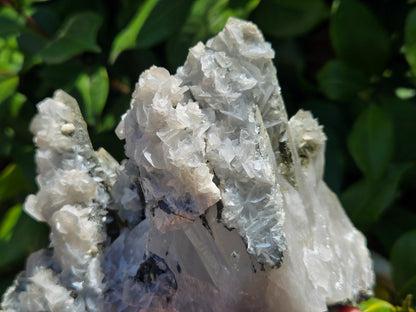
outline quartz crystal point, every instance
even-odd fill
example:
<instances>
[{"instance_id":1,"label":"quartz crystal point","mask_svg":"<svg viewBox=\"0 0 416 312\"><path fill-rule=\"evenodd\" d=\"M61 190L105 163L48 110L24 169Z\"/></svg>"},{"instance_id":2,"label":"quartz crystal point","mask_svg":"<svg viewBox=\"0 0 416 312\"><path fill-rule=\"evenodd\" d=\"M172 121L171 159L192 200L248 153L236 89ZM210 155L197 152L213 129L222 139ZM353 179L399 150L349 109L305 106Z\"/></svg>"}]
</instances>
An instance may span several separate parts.
<instances>
[{"instance_id":1,"label":"quartz crystal point","mask_svg":"<svg viewBox=\"0 0 416 312\"><path fill-rule=\"evenodd\" d=\"M205 134L206 148L207 153L206 158L211 168L219 180L219 185L223 205L222 220L229 228L236 228L247 244L248 252L255 255L259 262L280 266L282 254L286 247L282 227L284 221L283 196L276 178L277 168L272 146L265 127L267 125L271 132L275 125L281 125L279 117L278 97L279 89L272 60L274 53L269 43L264 42L262 35L254 24L246 23L231 19L226 28L204 46L201 42L191 49L184 66L178 69L177 75L189 89L189 97L197 101L210 121L210 126ZM265 116L267 122L263 122L261 111ZM276 130L275 136L279 139L279 134Z\"/></svg>"},{"instance_id":2,"label":"quartz crystal point","mask_svg":"<svg viewBox=\"0 0 416 312\"><path fill-rule=\"evenodd\" d=\"M336 197L323 182L325 138L322 128L309 112L300 111L288 121L272 60L275 53L254 24L230 18L223 31L205 44L199 43L191 49L184 65L173 75L163 68L152 67L140 76L128 110L116 130L118 137L124 140L127 159L120 165L103 150L94 151L75 100L61 91L38 105L39 112L31 126L38 148L37 155L39 193L26 198L25 210L35 218L51 226L51 249L38 251L29 257L26 267L6 293L2 302L2 311L233 311L324 312L328 305L358 300L370 294L373 281L372 265L363 235L353 227Z\"/></svg>"},{"instance_id":3,"label":"quartz crystal point","mask_svg":"<svg viewBox=\"0 0 416 312\"><path fill-rule=\"evenodd\" d=\"M284 229L287 239L288 248L281 268L270 272L268 278L271 284L275 286L273 297L280 305L281 311L325 311L325 306L349 300L367 296L373 283L374 275L364 236L354 228L344 211L338 199L322 180L324 164L324 151L326 138L316 120L312 117L311 113L301 110L288 121L288 144L289 148L285 157L288 161L281 163L286 178L280 179L281 187L285 190L284 194L286 203L286 217Z\"/></svg>"}]
</instances>

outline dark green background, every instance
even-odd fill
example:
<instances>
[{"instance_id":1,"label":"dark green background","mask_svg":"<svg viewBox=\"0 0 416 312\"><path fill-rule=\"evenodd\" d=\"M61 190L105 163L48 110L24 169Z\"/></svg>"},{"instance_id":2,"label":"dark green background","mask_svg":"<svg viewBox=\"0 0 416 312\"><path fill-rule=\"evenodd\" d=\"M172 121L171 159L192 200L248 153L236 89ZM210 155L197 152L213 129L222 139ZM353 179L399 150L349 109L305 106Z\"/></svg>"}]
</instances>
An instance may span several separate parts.
<instances>
[{"instance_id":1,"label":"dark green background","mask_svg":"<svg viewBox=\"0 0 416 312\"><path fill-rule=\"evenodd\" d=\"M34 156L34 149L28 127L39 101L52 95L55 89L61 88L77 98L88 124L94 147L102 146L121 161L123 157L123 145L114 134L114 128L129 105L130 96L140 73L154 64L168 68L172 73L185 60L187 49L199 41L204 41L219 31L230 15L250 20L259 25L275 50L278 75L289 116L301 108L311 110L323 125L328 138L327 142L325 180L339 196L351 220L367 236L369 248L389 260L392 266L394 288L378 280L377 295L398 305L407 293L416 293L416 139L416 14L415 1L385 0L239 0L149 0L143 1L55 0L47 1L25 0L0 0L0 293L11 283L16 273L22 269L27 254L47 244L47 227L32 220L21 211L26 194L36 192Z\"/></svg>"}]
</instances>

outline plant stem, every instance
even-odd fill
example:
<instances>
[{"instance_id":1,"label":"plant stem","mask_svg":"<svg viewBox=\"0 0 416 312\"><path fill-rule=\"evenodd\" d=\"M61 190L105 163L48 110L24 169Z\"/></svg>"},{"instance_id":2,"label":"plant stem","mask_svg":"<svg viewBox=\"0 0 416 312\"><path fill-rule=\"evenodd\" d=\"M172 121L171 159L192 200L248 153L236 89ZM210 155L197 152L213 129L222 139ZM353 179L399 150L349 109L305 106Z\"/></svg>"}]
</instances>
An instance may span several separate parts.
<instances>
[{"instance_id":1,"label":"plant stem","mask_svg":"<svg viewBox=\"0 0 416 312\"><path fill-rule=\"evenodd\" d=\"M34 31L38 34L47 39L51 41L52 37L43 31L32 17L29 16L24 13L19 11L9 0L0 0L0 3L13 9L21 15L25 20L27 25Z\"/></svg>"},{"instance_id":2,"label":"plant stem","mask_svg":"<svg viewBox=\"0 0 416 312\"><path fill-rule=\"evenodd\" d=\"M130 91L130 87L124 84L118 80L116 79L110 79L110 83L111 87L115 89L124 94L129 94L131 90Z\"/></svg>"}]
</instances>

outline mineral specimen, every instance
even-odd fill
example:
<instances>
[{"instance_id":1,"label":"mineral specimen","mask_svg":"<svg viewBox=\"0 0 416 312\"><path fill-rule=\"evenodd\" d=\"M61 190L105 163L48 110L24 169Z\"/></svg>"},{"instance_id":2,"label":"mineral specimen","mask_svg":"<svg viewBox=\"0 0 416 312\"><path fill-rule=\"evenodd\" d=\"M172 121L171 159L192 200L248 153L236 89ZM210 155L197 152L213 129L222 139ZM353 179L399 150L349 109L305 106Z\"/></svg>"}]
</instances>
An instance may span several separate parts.
<instances>
[{"instance_id":1,"label":"mineral specimen","mask_svg":"<svg viewBox=\"0 0 416 312\"><path fill-rule=\"evenodd\" d=\"M101 267L101 246L106 240L105 222L106 208L112 199L106 190L115 183L118 164L105 150L93 151L85 123L75 100L62 91L57 91L53 99L47 99L38 105L39 114L32 120L31 131L36 135L35 142L38 147L36 154L36 162L39 174L37 180L39 191L36 195L28 195L25 205L26 212L39 221L47 222L52 230L50 235L52 251L42 250L31 255L27 263L26 271L20 274L4 296L2 307L4 311L98 311L104 285Z\"/></svg>"},{"instance_id":2,"label":"mineral specimen","mask_svg":"<svg viewBox=\"0 0 416 312\"><path fill-rule=\"evenodd\" d=\"M371 293L373 274L371 262L363 235L353 227L336 197L323 181L325 134L310 113L301 110L288 121L272 60L275 53L254 24L231 18L217 36L192 48L184 65L173 75L163 68L152 67L141 75L134 91L130 107L115 132L125 143L126 159L120 165L102 149L94 151L89 140L85 124L74 99L61 91L37 105L39 112L30 127L36 138L39 193L27 197L24 209L35 218L51 226L51 249L38 251L29 257L25 271L18 276L3 298L1 311L278 311L321 312L327 310L327 305L357 300Z\"/></svg>"}]
</instances>

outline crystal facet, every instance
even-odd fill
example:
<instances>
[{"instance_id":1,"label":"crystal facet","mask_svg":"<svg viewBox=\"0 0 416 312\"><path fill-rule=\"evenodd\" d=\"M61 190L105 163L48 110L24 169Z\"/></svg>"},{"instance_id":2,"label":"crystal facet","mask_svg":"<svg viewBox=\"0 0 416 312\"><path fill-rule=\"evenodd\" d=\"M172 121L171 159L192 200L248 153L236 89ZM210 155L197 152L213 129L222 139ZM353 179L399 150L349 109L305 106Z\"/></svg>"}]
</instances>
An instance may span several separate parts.
<instances>
[{"instance_id":1,"label":"crystal facet","mask_svg":"<svg viewBox=\"0 0 416 312\"><path fill-rule=\"evenodd\" d=\"M36 219L51 226L51 249L38 251L29 257L26 267L3 297L2 311L272 311L319 312L327 310L327 305L356 300L371 293L373 271L364 236L353 227L336 197L323 182L325 134L310 112L300 111L288 120L272 60L275 52L253 23L230 18L222 31L205 44L199 43L191 49L184 65L173 76L164 68L153 67L141 74L132 97L131 106L115 131L125 143L126 159L120 165L103 149L94 151L76 101L62 91L38 104L38 112L30 127L35 136L39 192L26 198L25 211Z\"/></svg>"}]
</instances>

